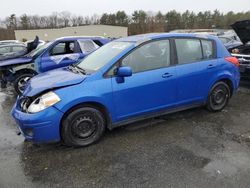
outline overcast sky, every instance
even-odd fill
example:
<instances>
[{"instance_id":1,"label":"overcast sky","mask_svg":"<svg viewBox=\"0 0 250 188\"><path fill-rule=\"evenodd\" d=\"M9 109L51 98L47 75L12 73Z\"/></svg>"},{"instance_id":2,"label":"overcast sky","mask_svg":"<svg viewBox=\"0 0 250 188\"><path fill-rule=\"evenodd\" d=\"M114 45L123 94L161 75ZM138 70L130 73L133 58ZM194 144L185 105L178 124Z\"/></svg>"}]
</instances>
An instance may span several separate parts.
<instances>
[{"instance_id":1,"label":"overcast sky","mask_svg":"<svg viewBox=\"0 0 250 188\"><path fill-rule=\"evenodd\" d=\"M188 9L195 12L209 10L213 10L217 9L223 12L234 11L238 12L243 11L250 11L250 0L184 0L4 0L4 4L2 1L0 8L0 18L4 18L9 15L13 13L19 16L25 13L30 14L47 15L53 12L69 11L73 14L85 16L89 15L96 14L100 15L105 12L110 13L115 12L119 10L124 10L129 14L136 10L140 10L151 11L155 12L160 10L160 11L164 12L175 9L182 12Z\"/></svg>"}]
</instances>

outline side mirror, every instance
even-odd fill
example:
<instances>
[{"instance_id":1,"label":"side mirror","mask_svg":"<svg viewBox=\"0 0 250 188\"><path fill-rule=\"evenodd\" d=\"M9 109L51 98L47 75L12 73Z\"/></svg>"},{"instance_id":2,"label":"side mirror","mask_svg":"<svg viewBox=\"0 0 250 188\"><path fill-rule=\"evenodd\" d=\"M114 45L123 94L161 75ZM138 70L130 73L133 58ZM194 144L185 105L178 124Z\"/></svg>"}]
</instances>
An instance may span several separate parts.
<instances>
[{"instance_id":1,"label":"side mirror","mask_svg":"<svg viewBox=\"0 0 250 188\"><path fill-rule=\"evenodd\" d=\"M128 77L132 76L132 71L131 67L123 66L125 67L119 67L117 70L116 75L120 77Z\"/></svg>"}]
</instances>

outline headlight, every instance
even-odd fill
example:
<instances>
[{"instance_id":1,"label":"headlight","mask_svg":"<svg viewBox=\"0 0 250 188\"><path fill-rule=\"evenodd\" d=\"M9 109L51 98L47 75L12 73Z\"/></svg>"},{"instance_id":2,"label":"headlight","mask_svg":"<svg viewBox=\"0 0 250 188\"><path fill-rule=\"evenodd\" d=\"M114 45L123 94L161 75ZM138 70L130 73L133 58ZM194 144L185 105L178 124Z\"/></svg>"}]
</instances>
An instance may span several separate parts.
<instances>
[{"instance_id":1,"label":"headlight","mask_svg":"<svg viewBox=\"0 0 250 188\"><path fill-rule=\"evenodd\" d=\"M31 113L36 113L41 111L51 106L52 106L57 103L61 100L54 92L49 92L41 96L34 100L28 108L28 112Z\"/></svg>"}]
</instances>

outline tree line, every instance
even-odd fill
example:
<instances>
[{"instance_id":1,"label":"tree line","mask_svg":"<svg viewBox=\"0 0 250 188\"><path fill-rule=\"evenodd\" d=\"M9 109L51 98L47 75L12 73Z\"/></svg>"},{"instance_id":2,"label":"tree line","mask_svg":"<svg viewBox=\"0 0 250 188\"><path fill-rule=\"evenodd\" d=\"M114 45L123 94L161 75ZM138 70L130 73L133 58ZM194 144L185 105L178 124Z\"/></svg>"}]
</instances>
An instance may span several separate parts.
<instances>
[{"instance_id":1,"label":"tree line","mask_svg":"<svg viewBox=\"0 0 250 188\"><path fill-rule=\"evenodd\" d=\"M50 15L46 16L30 15L24 14L20 16L13 14L0 21L0 26L1 26L9 30L26 29L24 30L33 29L47 29L60 28L74 26L80 26L94 24L101 24L119 26L124 26L128 27L129 35L151 32L166 32L177 29L194 29L203 28L207 29L214 28L228 29L232 23L239 20L250 19L250 11L246 12L241 12L235 13L231 11L226 13L223 13L218 10L210 11L205 11L196 13L188 10L182 13L174 10L169 11L165 13L160 12L160 11L156 13L143 11L144 10L137 10L130 15L123 11L118 11L115 13L105 13L100 16L95 14L91 16L78 16L74 15L69 12L65 11L59 13L55 12Z\"/></svg>"}]
</instances>

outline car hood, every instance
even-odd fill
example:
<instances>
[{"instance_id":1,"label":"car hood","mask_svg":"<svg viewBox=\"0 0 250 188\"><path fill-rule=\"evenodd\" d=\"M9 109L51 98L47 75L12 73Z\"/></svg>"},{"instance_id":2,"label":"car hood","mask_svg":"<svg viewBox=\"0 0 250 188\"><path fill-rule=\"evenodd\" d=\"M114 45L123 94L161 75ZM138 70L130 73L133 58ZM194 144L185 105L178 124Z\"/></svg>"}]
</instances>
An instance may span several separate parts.
<instances>
[{"instance_id":1,"label":"car hood","mask_svg":"<svg viewBox=\"0 0 250 188\"><path fill-rule=\"evenodd\" d=\"M231 42L224 44L227 49L230 50L234 48L239 47L243 45L242 42L238 41L235 41Z\"/></svg>"},{"instance_id":2,"label":"car hood","mask_svg":"<svg viewBox=\"0 0 250 188\"><path fill-rule=\"evenodd\" d=\"M244 44L245 44L250 41L250 20L243 20L245 21L240 21L236 22L233 24L231 26L237 34L238 36Z\"/></svg>"},{"instance_id":3,"label":"car hood","mask_svg":"<svg viewBox=\"0 0 250 188\"><path fill-rule=\"evenodd\" d=\"M0 67L14 65L20 64L24 64L32 62L32 58L30 57L20 57L22 58L18 58L6 60L0 61Z\"/></svg>"},{"instance_id":4,"label":"car hood","mask_svg":"<svg viewBox=\"0 0 250 188\"><path fill-rule=\"evenodd\" d=\"M45 91L49 90L77 84L81 83L88 76L78 73L73 73L66 67L63 68L57 69L40 74L32 78L29 82L23 94L25 96L32 97Z\"/></svg>"}]
</instances>

